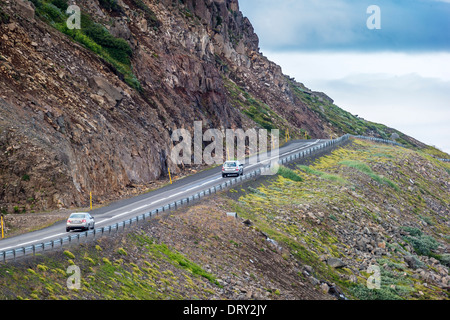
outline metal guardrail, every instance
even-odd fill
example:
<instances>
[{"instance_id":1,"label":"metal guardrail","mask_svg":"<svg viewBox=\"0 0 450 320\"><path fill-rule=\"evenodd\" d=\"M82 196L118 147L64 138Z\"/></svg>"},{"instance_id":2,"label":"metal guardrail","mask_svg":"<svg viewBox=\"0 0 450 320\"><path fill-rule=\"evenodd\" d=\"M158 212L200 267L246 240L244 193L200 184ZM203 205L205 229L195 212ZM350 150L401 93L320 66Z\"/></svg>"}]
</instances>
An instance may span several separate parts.
<instances>
[{"instance_id":1,"label":"metal guardrail","mask_svg":"<svg viewBox=\"0 0 450 320\"><path fill-rule=\"evenodd\" d=\"M190 196L164 205L158 208L146 213L127 220L104 227L83 232L49 241L31 245L19 247L8 250L0 251L0 262L5 262L9 260L30 255L35 255L36 253L48 251L68 245L78 243L83 239L88 240L118 232L125 229L127 225L130 226L154 217L166 212L177 209L196 202L206 196L219 192L244 181L261 175L266 171L271 169L271 164L267 165L243 175L226 181L215 186L205 189ZM284 164L299 159L308 157L327 148L336 146L349 139L352 135L347 134L339 138L332 140L326 141L278 160L278 164ZM400 144L387 140L368 137L363 137L363 139L399 145ZM360 139L363 136L352 136Z\"/></svg>"},{"instance_id":2,"label":"metal guardrail","mask_svg":"<svg viewBox=\"0 0 450 320\"><path fill-rule=\"evenodd\" d=\"M394 141L385 139L378 138L372 137L363 136L359 135L353 135L351 136L355 138L362 139L372 141L389 144L398 146L403 147L403 145Z\"/></svg>"},{"instance_id":3,"label":"metal guardrail","mask_svg":"<svg viewBox=\"0 0 450 320\"><path fill-rule=\"evenodd\" d=\"M444 159L441 158L437 159L437 160L445 162L450 162L450 159Z\"/></svg>"}]
</instances>

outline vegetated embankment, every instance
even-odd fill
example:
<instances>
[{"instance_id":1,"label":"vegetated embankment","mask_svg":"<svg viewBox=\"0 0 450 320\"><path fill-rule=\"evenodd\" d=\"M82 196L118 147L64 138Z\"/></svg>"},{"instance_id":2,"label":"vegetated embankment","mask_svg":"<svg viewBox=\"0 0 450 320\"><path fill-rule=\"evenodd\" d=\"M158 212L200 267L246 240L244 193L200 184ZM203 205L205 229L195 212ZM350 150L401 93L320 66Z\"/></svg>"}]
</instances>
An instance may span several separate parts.
<instances>
[{"instance_id":1,"label":"vegetated embankment","mask_svg":"<svg viewBox=\"0 0 450 320\"><path fill-rule=\"evenodd\" d=\"M426 154L407 149L358 140L352 142L308 163L294 163L282 168L276 176L250 181L225 192L206 198L198 204L143 223L134 228L78 246L0 265L0 297L6 299L285 299L448 299L449 236L449 164L438 161ZM68 290L66 269L72 264L80 268L80 289ZM370 266L378 268L380 289L369 289L367 285L377 274L370 270ZM227 216L227 212L237 212L237 218Z\"/></svg>"}]
</instances>

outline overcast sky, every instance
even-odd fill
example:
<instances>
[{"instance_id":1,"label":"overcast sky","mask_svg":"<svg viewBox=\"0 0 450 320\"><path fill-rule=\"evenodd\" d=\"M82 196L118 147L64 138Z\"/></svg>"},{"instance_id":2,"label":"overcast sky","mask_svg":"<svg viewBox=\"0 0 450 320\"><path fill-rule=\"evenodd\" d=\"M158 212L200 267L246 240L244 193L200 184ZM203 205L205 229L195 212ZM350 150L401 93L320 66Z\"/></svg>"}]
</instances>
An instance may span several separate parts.
<instances>
[{"instance_id":1,"label":"overcast sky","mask_svg":"<svg viewBox=\"0 0 450 320\"><path fill-rule=\"evenodd\" d=\"M386 124L450 154L450 0L276 0L240 0L240 9L251 21L260 39L261 52L282 67L284 73L295 78L313 90L322 91L334 99L337 105L368 120ZM366 10L372 5L377 5L380 10L379 17L380 29L369 29L367 25L377 22L375 12Z\"/></svg>"}]
</instances>

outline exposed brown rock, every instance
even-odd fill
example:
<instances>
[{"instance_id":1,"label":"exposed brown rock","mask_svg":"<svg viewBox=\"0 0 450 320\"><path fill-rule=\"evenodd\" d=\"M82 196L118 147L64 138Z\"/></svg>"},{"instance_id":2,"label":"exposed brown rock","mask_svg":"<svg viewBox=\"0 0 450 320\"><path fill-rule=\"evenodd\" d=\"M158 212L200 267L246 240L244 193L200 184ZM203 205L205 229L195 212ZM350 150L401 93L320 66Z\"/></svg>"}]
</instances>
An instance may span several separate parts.
<instances>
[{"instance_id":1,"label":"exposed brown rock","mask_svg":"<svg viewBox=\"0 0 450 320\"><path fill-rule=\"evenodd\" d=\"M293 80L285 76L279 66L270 61L259 52L259 40L249 20L241 14L237 0L216 1L204 0L170 1L143 1L158 19L157 23L148 19L142 9L129 0L118 1L121 11L111 12L100 7L97 1L79 0L77 4L98 22L106 26L113 35L124 38L132 49L132 65L134 74L142 86L142 91L138 92L126 84L121 74L114 67L38 18L33 20L34 8L26 1L20 0L0 5L11 18L7 24L0 24L0 162L2 184L0 206L9 213L14 206L24 207L26 211L88 205L88 192L93 192L99 202L130 194L127 186L145 186L166 175L168 166L173 174L185 169L170 163L171 133L178 128L193 130L194 121L202 120L205 128L237 128L262 127L239 109L236 99L225 87L226 81L234 84L269 107L281 119L276 125L283 124L294 131L305 130L313 138L328 138L331 131L342 133L309 108L292 93ZM325 94L310 92L326 100ZM20 17L11 14L15 10L19 12Z\"/></svg>"}]
</instances>

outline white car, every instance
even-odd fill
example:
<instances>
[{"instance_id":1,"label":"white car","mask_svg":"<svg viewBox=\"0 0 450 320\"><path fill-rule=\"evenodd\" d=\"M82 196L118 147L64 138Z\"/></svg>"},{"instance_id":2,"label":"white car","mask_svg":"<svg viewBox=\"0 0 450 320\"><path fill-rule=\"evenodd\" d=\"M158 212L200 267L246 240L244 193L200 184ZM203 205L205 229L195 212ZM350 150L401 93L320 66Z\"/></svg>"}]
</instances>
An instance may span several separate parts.
<instances>
[{"instance_id":1,"label":"white car","mask_svg":"<svg viewBox=\"0 0 450 320\"><path fill-rule=\"evenodd\" d=\"M84 230L94 229L95 226L95 222L93 217L88 213L81 212L79 213L72 213L69 217L66 224L66 232L70 232L68 231L73 230L79 229Z\"/></svg>"},{"instance_id":2,"label":"white car","mask_svg":"<svg viewBox=\"0 0 450 320\"><path fill-rule=\"evenodd\" d=\"M243 175L244 171L243 166L239 161L235 160L230 160L232 161L227 161L223 164L222 169L222 177L226 177L229 175L235 175L240 176L238 175Z\"/></svg>"}]
</instances>

